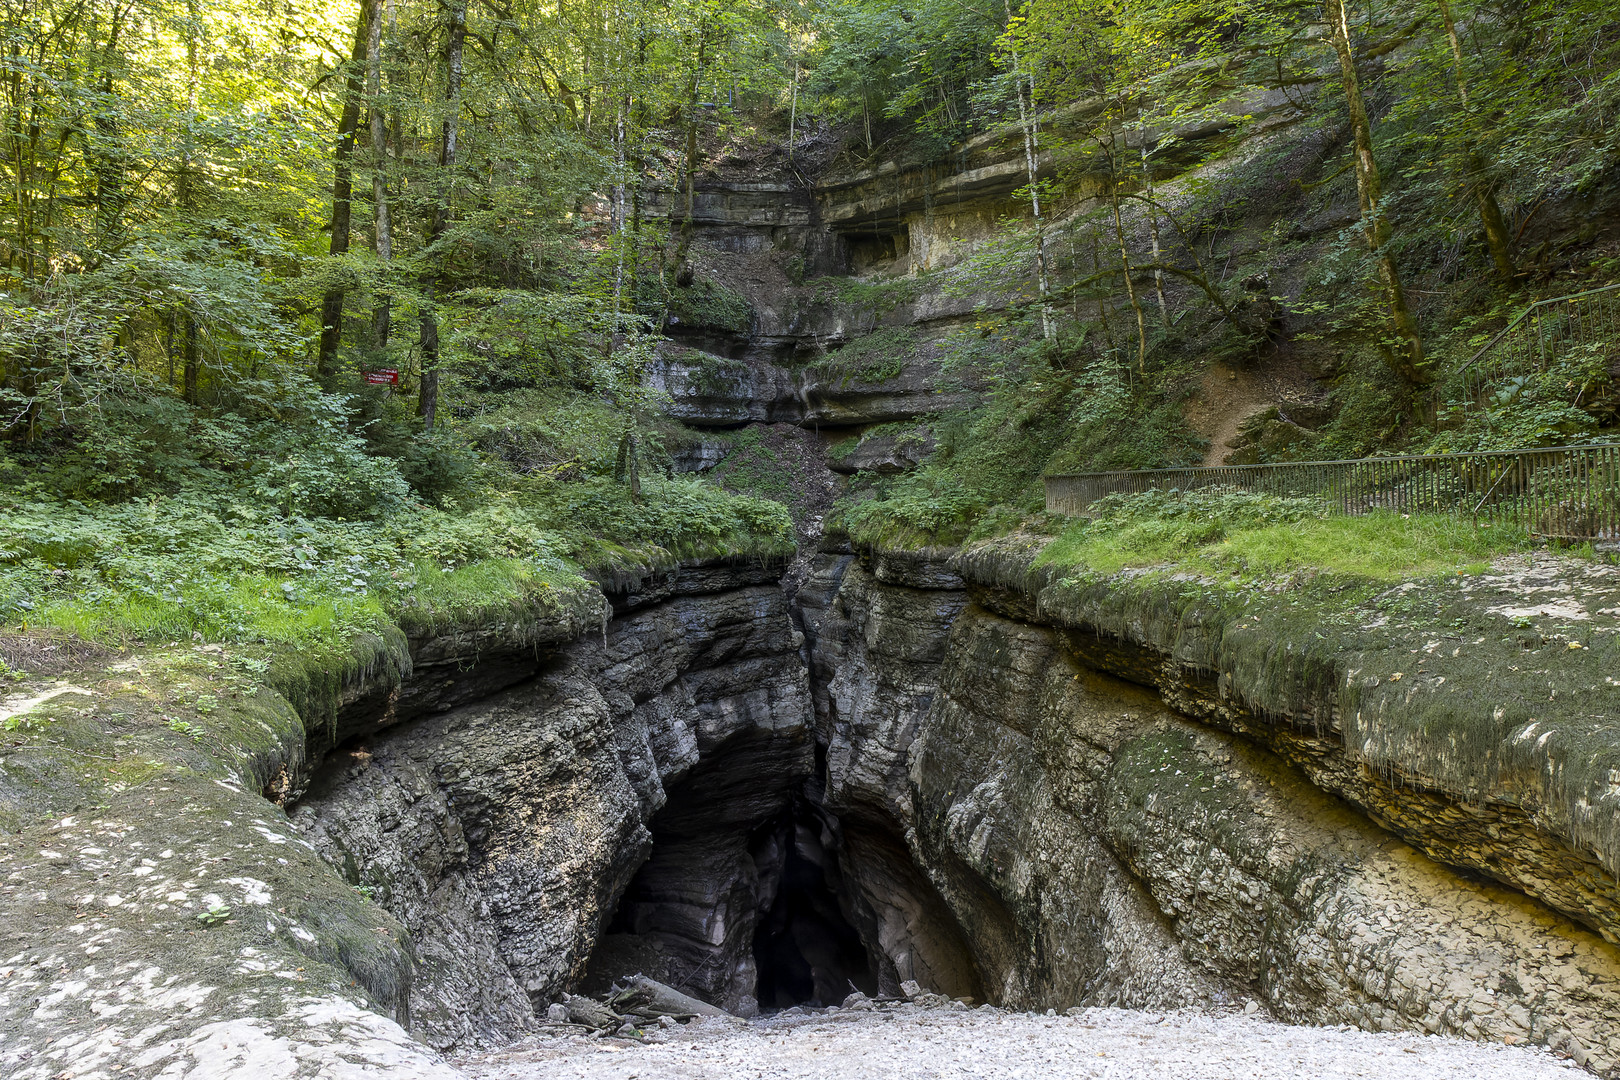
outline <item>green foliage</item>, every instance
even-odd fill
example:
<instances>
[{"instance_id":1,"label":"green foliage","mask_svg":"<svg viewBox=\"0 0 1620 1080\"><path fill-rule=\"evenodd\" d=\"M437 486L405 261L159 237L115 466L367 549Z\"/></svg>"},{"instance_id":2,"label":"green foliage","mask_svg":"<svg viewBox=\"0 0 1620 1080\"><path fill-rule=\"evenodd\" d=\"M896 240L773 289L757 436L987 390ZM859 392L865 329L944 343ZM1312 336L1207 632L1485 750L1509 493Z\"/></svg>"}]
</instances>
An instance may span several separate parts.
<instances>
[{"instance_id":1,"label":"green foliage","mask_svg":"<svg viewBox=\"0 0 1620 1080\"><path fill-rule=\"evenodd\" d=\"M779 448L771 443L759 427L749 427L730 436L731 448L724 459L709 474L713 480L728 490L785 504L791 502L794 494L786 463Z\"/></svg>"},{"instance_id":2,"label":"green foliage","mask_svg":"<svg viewBox=\"0 0 1620 1080\"><path fill-rule=\"evenodd\" d=\"M523 388L496 395L476 395L471 406L478 410L457 423L457 433L483 452L497 458L519 472L582 470L597 475L611 475L624 425L624 416L597 396L570 390Z\"/></svg>"},{"instance_id":3,"label":"green foliage","mask_svg":"<svg viewBox=\"0 0 1620 1080\"><path fill-rule=\"evenodd\" d=\"M672 289L667 296L668 322L685 330L714 330L744 333L751 328L753 316L752 307L744 297L722 284L706 276L695 280L689 287Z\"/></svg>"},{"instance_id":4,"label":"green foliage","mask_svg":"<svg viewBox=\"0 0 1620 1080\"><path fill-rule=\"evenodd\" d=\"M794 548L792 521L784 507L772 500L730 495L702 479L685 477L669 479L653 477L644 481L645 498L635 503L624 485L607 480L592 480L550 485L541 496L545 519L568 530L576 545L576 558L589 566L613 559L623 562L667 562L675 559L749 554L781 556Z\"/></svg>"},{"instance_id":5,"label":"green foliage","mask_svg":"<svg viewBox=\"0 0 1620 1080\"><path fill-rule=\"evenodd\" d=\"M337 646L358 634L383 634L393 622L441 621L469 610L548 608L587 586L578 567L663 564L690 557L786 554L794 549L791 520L778 502L732 496L701 480L651 478L639 503L624 486L603 478L568 482L539 478L514 490L485 492L479 500L451 511L412 504L374 522L280 515L272 504L209 498L198 492L111 505L7 496L0 514L0 623L58 627L95 641L192 640L259 643L302 648Z\"/></svg>"},{"instance_id":6,"label":"green foliage","mask_svg":"<svg viewBox=\"0 0 1620 1080\"><path fill-rule=\"evenodd\" d=\"M984 499L948 470L925 468L892 483L881 483L863 499L858 498L842 510L843 523L852 539L861 544L882 547L924 546L957 542L966 537L971 524L987 505Z\"/></svg>"},{"instance_id":7,"label":"green foliage","mask_svg":"<svg viewBox=\"0 0 1620 1080\"><path fill-rule=\"evenodd\" d=\"M906 361L917 354L918 346L917 333L913 327L895 327L878 330L859 338L813 363L811 368L840 387L851 383L874 384L898 377L903 372Z\"/></svg>"},{"instance_id":8,"label":"green foliage","mask_svg":"<svg viewBox=\"0 0 1620 1080\"><path fill-rule=\"evenodd\" d=\"M216 498L267 502L286 514L353 518L391 512L410 498L409 486L396 462L370 455L364 437L350 428L351 402L346 396L323 393L301 375L236 382L232 409L195 409L148 385L144 393L120 395L62 412L66 422L52 437L19 447L0 476L35 494L115 500L173 494L183 489L204 490ZM426 454L443 446L432 442L411 453Z\"/></svg>"},{"instance_id":9,"label":"green foliage","mask_svg":"<svg viewBox=\"0 0 1620 1080\"><path fill-rule=\"evenodd\" d=\"M805 94L822 113L859 122L869 150L874 143L873 130L884 117L908 117L914 126L909 145L924 152L941 150L971 130L972 112L969 99L977 82L989 72L990 44L1001 29L1002 10L931 0L901 5L893 0L842 0L830 7L810 60L812 73Z\"/></svg>"},{"instance_id":10,"label":"green foliage","mask_svg":"<svg viewBox=\"0 0 1620 1080\"><path fill-rule=\"evenodd\" d=\"M930 425L938 445L921 468L900 477L858 480L844 501L843 520L854 538L876 543L957 543L970 534L981 535L985 515L1014 524L1045 507L1040 477L1048 472L1116 468L1148 468L1189 463L1202 453L1182 416L1179 372L1159 371L1152 382L1131 383L1113 353L1096 351L1070 336L1046 344L1032 326L1036 316L985 322L982 333L962 335L947 345L947 367L989 386L983 405L934 417Z\"/></svg>"},{"instance_id":11,"label":"green foliage","mask_svg":"<svg viewBox=\"0 0 1620 1080\"><path fill-rule=\"evenodd\" d=\"M1094 517L1072 521L1040 554L1037 565L1079 569L1106 574L1133 567L1164 566L1220 576L1265 577L1300 571L1323 571L1379 580L1394 580L1443 572L1476 572L1481 561L1530 546L1522 529L1508 525L1478 527L1454 516L1433 514L1405 515L1380 510L1357 518L1333 514L1320 500L1211 488L1192 491L1157 491L1108 497L1093 505Z\"/></svg>"}]
</instances>

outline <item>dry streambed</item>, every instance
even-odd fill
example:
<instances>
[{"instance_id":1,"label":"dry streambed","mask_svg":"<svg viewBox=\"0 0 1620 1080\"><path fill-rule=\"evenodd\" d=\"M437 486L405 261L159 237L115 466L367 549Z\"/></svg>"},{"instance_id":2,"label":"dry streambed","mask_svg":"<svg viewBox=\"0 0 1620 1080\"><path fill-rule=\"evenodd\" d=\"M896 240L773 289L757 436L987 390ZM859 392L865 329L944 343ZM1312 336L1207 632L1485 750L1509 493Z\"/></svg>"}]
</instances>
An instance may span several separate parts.
<instances>
[{"instance_id":1,"label":"dry streambed","mask_svg":"<svg viewBox=\"0 0 1620 1080\"><path fill-rule=\"evenodd\" d=\"M1058 1077L1199 1080L1308 1077L1312 1080L1365 1077L1381 1080L1574 1080L1588 1074L1544 1049L1408 1034L1375 1034L1354 1029L1295 1027L1250 1017L1237 1010L1154 1013L1112 1009L1075 1010L1064 1016L1015 1013L984 1007L865 1003L865 1007L789 1011L753 1020L711 1018L668 1029L652 1027L640 1038L596 1037L556 1028L495 1053L462 1059L455 1063L470 1076L492 1080L569 1080L754 1080L760 1078L851 1080L990 1078L997 1080L1047 1080Z\"/></svg>"}]
</instances>

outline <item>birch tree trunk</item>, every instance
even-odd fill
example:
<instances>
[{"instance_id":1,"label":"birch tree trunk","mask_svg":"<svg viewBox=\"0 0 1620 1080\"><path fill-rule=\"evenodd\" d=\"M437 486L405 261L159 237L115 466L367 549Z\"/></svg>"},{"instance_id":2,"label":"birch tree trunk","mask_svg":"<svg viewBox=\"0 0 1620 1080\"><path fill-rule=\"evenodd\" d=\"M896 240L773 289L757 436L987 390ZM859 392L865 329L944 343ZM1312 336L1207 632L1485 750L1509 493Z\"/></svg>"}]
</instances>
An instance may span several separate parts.
<instances>
[{"instance_id":1,"label":"birch tree trunk","mask_svg":"<svg viewBox=\"0 0 1620 1080\"><path fill-rule=\"evenodd\" d=\"M1119 196L1120 174L1117 142L1111 129L1107 145L1109 165L1109 195L1117 242L1122 264L1122 273L1128 296L1134 314L1138 332L1138 373L1145 376L1146 337L1145 316L1134 282L1125 231L1123 225Z\"/></svg>"},{"instance_id":2,"label":"birch tree trunk","mask_svg":"<svg viewBox=\"0 0 1620 1080\"><path fill-rule=\"evenodd\" d=\"M1146 144L1145 130L1142 134L1143 141L1139 149L1145 188L1149 201L1149 217L1152 255L1154 264L1154 283L1164 332L1168 335L1170 328L1170 319L1164 285L1164 271L1160 268L1163 262L1156 198Z\"/></svg>"},{"instance_id":3,"label":"birch tree trunk","mask_svg":"<svg viewBox=\"0 0 1620 1080\"><path fill-rule=\"evenodd\" d=\"M1040 203L1038 177L1038 133L1034 113L1034 78L1023 71L1021 58L1018 50L1009 47L1018 102L1019 118L1023 136L1026 168L1036 240L1036 275L1041 314L1043 337L1050 342L1055 336L1055 326L1048 300L1049 286L1043 222ZM1009 0L1003 0L1009 24L1013 17ZM1026 104L1026 79L1029 96Z\"/></svg>"}]
</instances>

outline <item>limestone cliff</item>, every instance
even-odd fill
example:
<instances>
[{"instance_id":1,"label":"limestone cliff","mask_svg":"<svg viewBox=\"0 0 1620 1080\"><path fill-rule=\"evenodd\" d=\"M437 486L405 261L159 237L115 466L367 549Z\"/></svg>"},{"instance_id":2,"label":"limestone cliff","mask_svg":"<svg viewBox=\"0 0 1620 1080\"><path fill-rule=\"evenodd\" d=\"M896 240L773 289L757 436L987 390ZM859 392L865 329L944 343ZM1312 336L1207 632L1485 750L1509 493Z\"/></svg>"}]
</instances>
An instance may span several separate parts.
<instances>
[{"instance_id":1,"label":"limestone cliff","mask_svg":"<svg viewBox=\"0 0 1620 1080\"><path fill-rule=\"evenodd\" d=\"M312 1077L333 1055L398 1076L451 1076L434 1051L497 1045L535 1026L555 999L639 970L736 1011L897 991L903 982L1020 1008L1256 1002L1285 1020L1544 1042L1606 1076L1620 1070L1620 811L1610 726L1620 581L1612 570L1546 560L1495 567L1478 578L1385 585L1287 579L1243 589L1146 573L1102 577L1035 567L1037 539L1015 538L963 551L855 550L835 535L792 567L714 563L602 574L599 588L466 624L396 626L326 663L242 670L218 650L170 646L26 684L0 780L0 1066L28 1080L119 1065L180 1072L220 1054ZM953 364L952 343L1018 290L973 289L950 276L1016 207L1022 151L1001 132L973 141L948 164L877 162L788 180L709 176L698 187L695 287L668 314L650 384L668 393L670 416L710 429L777 421L849 435L835 468L856 476L909 471L927 454L938 413L977 401L986 387ZM1342 190L1293 223L1292 241L1322 246L1355 215ZM1252 139L1287 146L1298 110L1284 95L1250 103ZM85 763L122 738L135 739L150 769L107 777ZM713 468L730 444L710 430L671 467ZM1222 241L1238 267L1264 246L1236 232ZM1215 130L1183 132L1190 153ZM1325 153L1314 135L1292 151Z\"/></svg>"},{"instance_id":2,"label":"limestone cliff","mask_svg":"<svg viewBox=\"0 0 1620 1080\"><path fill-rule=\"evenodd\" d=\"M489 1044L513 1038L566 989L578 987L590 956L618 907L624 928L661 954L657 975L734 1008L755 992L752 945L764 874L748 848L753 833L778 818L812 771L809 696L783 594L766 568L678 572L664 590L620 594L621 608L600 637L588 634L533 669L527 680L495 696L380 734L334 758L292 812L292 823L406 927L417 949L410 1010L418 1035L441 1047Z\"/></svg>"},{"instance_id":3,"label":"limestone cliff","mask_svg":"<svg viewBox=\"0 0 1620 1080\"><path fill-rule=\"evenodd\" d=\"M1336 767L1260 730L1257 721L1200 723L1210 707L1188 708L1185 677L1166 682L1146 661L1131 667L1111 658L1158 647L1150 624L1106 625L1092 612L1045 615L1005 570L990 576L985 559L934 563L931 593L880 580L891 555L871 557L876 575L848 556L826 558L823 573L843 578L824 611L858 604L864 616L844 622L823 616L815 642L818 701L832 721L828 744L860 747L856 754L829 753L828 788L852 806L882 807L962 931L980 981L990 997L1025 1008L1100 1003L1148 1006L1254 998L1286 1020L1545 1042L1608 1074L1620 1057L1620 1029L1612 1019L1620 993L1620 956L1600 936L1518 893L1465 873L1482 863L1553 881L1577 852L1551 838L1527 847L1512 830L1472 835L1469 860L1428 834L1440 863L1382 829L1355 807L1357 792L1380 791L1373 815L1402 821L1422 844L1421 819L1445 821L1436 793L1397 791L1339 749ZM1210 691L1230 718L1267 673L1238 669ZM920 698L894 692L915 677L925 657L930 683ZM864 876L856 865L850 877L863 893L883 894L886 880ZM899 612L876 648L868 633L884 612ZM918 949L904 935L885 946L898 958ZM1367 777L1354 787L1322 780L1352 774ZM1400 725L1393 701L1379 720ZM1505 817L1501 808L1474 806L1470 812ZM1408 796L1418 810L1388 812Z\"/></svg>"}]
</instances>

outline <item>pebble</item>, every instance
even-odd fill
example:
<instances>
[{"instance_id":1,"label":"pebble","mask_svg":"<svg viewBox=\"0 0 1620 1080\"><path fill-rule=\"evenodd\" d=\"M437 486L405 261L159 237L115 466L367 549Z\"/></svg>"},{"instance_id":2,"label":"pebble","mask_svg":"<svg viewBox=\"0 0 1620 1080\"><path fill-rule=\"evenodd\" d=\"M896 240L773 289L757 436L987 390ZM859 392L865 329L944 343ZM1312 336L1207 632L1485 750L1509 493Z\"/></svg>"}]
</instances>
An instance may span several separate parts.
<instances>
[{"instance_id":1,"label":"pebble","mask_svg":"<svg viewBox=\"0 0 1620 1080\"><path fill-rule=\"evenodd\" d=\"M643 1042L614 1040L611 1046L568 1035L538 1035L495 1053L455 1062L468 1076L488 1080L753 1080L762 1076L780 1080L1056 1080L1075 1078L1122 1080L1293 1080L1296 1076L1322 1080L1477 1080L1577 1080L1587 1074L1541 1048L1480 1043L1455 1038L1283 1025L1235 1010L1152 1013L1115 1009L1072 1009L1062 1016L883 1002L862 1011L795 1009L736 1024L698 1022L668 1031L652 1031Z\"/></svg>"}]
</instances>

